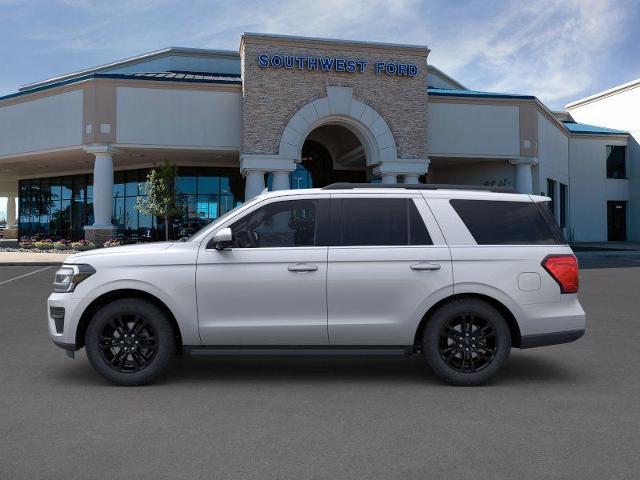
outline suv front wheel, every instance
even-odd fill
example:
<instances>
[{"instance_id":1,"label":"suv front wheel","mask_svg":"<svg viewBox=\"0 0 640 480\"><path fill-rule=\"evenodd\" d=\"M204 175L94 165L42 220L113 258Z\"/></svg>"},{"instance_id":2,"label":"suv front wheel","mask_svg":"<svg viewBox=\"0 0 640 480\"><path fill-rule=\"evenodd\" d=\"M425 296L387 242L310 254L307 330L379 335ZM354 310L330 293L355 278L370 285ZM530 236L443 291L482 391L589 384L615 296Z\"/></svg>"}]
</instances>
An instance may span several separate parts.
<instances>
[{"instance_id":1,"label":"suv front wheel","mask_svg":"<svg viewBox=\"0 0 640 480\"><path fill-rule=\"evenodd\" d=\"M136 298L127 298L117 300L105 305L96 312L86 331L85 344L88 358L91 364L104 378L118 385L142 385L151 382L165 369L175 352L175 338L166 314L154 304L145 300Z\"/></svg>"},{"instance_id":2,"label":"suv front wheel","mask_svg":"<svg viewBox=\"0 0 640 480\"><path fill-rule=\"evenodd\" d=\"M508 325L502 315L492 306L480 300L471 298L452 301L438 309L428 321L423 337L423 353L428 364L439 378L450 384L466 386L485 384L495 374L508 358L511 346L511 337Z\"/></svg>"}]
</instances>

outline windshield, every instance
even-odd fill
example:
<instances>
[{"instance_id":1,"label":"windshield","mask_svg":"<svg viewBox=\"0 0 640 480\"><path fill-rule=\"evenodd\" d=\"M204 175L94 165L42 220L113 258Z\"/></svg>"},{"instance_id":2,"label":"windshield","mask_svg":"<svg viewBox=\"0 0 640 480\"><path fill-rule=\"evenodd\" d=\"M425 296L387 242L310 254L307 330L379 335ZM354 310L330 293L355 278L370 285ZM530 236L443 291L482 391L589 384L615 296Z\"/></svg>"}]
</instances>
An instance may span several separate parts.
<instances>
[{"instance_id":1,"label":"windshield","mask_svg":"<svg viewBox=\"0 0 640 480\"><path fill-rule=\"evenodd\" d=\"M188 237L184 237L187 239L184 241L190 241L199 239L202 236L211 228L227 219L231 215L237 211L243 206L247 204L245 203L239 205L228 211L221 216L214 220L210 223L202 227L196 231Z\"/></svg>"}]
</instances>

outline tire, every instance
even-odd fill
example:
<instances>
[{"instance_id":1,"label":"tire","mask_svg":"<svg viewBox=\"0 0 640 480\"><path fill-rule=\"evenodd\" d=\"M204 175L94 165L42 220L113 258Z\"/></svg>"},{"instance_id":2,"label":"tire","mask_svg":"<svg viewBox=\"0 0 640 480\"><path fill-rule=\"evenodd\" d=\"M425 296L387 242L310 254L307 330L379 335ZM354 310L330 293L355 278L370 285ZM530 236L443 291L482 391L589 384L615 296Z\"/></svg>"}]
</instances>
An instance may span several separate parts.
<instances>
[{"instance_id":1,"label":"tire","mask_svg":"<svg viewBox=\"0 0 640 480\"><path fill-rule=\"evenodd\" d=\"M475 299L459 299L446 304L437 310L428 321L423 336L423 353L427 363L437 376L445 382L453 385L464 386L482 385L490 380L507 360L510 352L511 344L511 336L509 328L503 316L492 306L485 302Z\"/></svg>"},{"instance_id":2,"label":"tire","mask_svg":"<svg viewBox=\"0 0 640 480\"><path fill-rule=\"evenodd\" d=\"M151 302L136 298L125 298L106 304L95 313L86 331L85 342L87 356L94 369L104 378L117 385L130 386L144 385L153 381L164 371L176 350L176 344L173 330L165 313Z\"/></svg>"}]
</instances>

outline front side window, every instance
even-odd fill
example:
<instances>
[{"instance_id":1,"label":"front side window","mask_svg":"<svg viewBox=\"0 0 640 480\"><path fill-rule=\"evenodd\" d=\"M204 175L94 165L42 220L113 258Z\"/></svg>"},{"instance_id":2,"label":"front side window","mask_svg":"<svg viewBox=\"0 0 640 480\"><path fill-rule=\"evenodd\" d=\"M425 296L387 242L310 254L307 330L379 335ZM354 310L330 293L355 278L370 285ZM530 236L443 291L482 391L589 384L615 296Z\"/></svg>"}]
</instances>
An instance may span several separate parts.
<instances>
[{"instance_id":1,"label":"front side window","mask_svg":"<svg viewBox=\"0 0 640 480\"><path fill-rule=\"evenodd\" d=\"M618 179L622 179L626 178L626 146L607 146L607 178Z\"/></svg>"},{"instance_id":2,"label":"front side window","mask_svg":"<svg viewBox=\"0 0 640 480\"><path fill-rule=\"evenodd\" d=\"M299 247L310 247L318 244L316 236L319 200L292 200L270 203L246 215L231 226L233 234L233 248Z\"/></svg>"},{"instance_id":3,"label":"front side window","mask_svg":"<svg viewBox=\"0 0 640 480\"><path fill-rule=\"evenodd\" d=\"M482 245L549 245L566 243L563 238L558 226L550 212L545 206L530 202L453 199L450 203L470 232L477 244Z\"/></svg>"},{"instance_id":4,"label":"front side window","mask_svg":"<svg viewBox=\"0 0 640 480\"><path fill-rule=\"evenodd\" d=\"M340 224L338 244L345 246L395 246L418 245L431 245L432 241L416 207L413 200L404 198L353 198L341 200L342 211Z\"/></svg>"}]
</instances>

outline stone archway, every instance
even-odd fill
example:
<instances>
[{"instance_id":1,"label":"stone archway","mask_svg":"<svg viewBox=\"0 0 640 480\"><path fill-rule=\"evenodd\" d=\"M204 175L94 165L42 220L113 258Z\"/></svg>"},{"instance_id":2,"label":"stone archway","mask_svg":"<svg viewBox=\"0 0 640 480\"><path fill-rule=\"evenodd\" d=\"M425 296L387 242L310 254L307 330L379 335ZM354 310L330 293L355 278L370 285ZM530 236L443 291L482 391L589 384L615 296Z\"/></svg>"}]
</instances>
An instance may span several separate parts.
<instances>
[{"instance_id":1,"label":"stone archway","mask_svg":"<svg viewBox=\"0 0 640 480\"><path fill-rule=\"evenodd\" d=\"M347 128L358 138L365 152L367 166L397 161L397 149L393 135L388 125L381 115L372 108L361 101L353 98L352 88L345 87L327 86L327 97L320 98L306 104L293 115L284 129L280 141L278 156L283 159L300 162L302 150L305 141L311 132L324 125L337 125Z\"/></svg>"}]
</instances>

